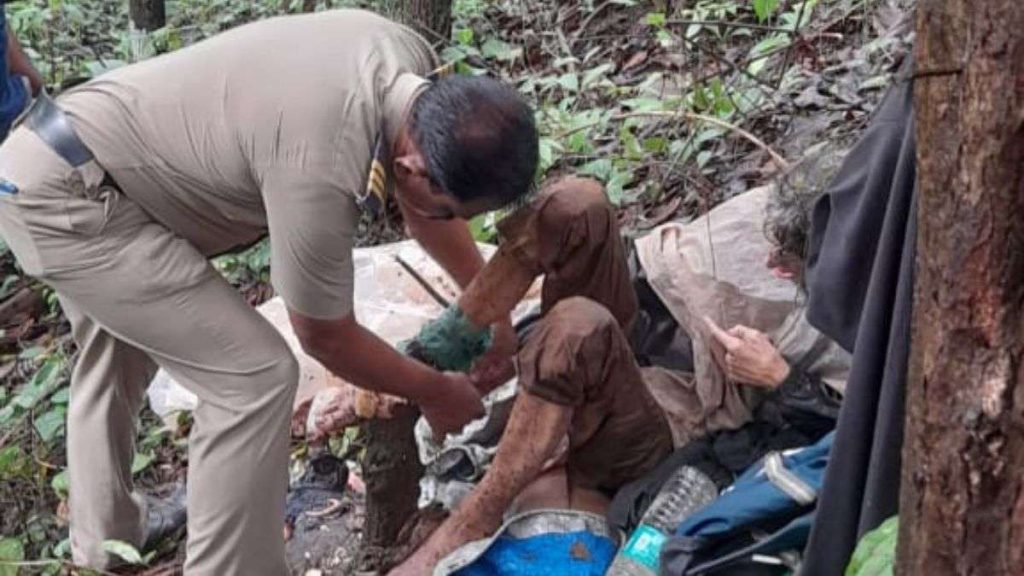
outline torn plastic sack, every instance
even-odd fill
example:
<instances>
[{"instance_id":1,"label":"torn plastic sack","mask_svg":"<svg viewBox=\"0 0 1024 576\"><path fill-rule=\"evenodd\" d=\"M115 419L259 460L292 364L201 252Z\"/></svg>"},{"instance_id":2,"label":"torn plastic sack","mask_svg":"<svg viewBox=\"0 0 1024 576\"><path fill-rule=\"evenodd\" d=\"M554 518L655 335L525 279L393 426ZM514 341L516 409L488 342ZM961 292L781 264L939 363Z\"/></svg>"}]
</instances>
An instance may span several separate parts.
<instances>
[{"instance_id":1,"label":"torn plastic sack","mask_svg":"<svg viewBox=\"0 0 1024 576\"><path fill-rule=\"evenodd\" d=\"M794 283L774 277L765 265L772 248L763 231L764 210L771 188L763 187L746 192L718 206L707 214L687 224L673 222L661 226L635 241L636 254L651 287L691 339L696 391L705 410L715 412L719 428L735 428L751 418L749 406L755 404L751 387L731 386L714 355L724 356L724 352L710 334L702 318L707 315L720 325L730 327L739 324L754 327L778 339L780 329L795 307L798 291ZM651 392L670 417L681 421L692 420L687 402L673 395L672 383L668 383L668 389L652 385ZM677 445L685 444L690 438L678 434L673 425Z\"/></svg>"},{"instance_id":2,"label":"torn plastic sack","mask_svg":"<svg viewBox=\"0 0 1024 576\"><path fill-rule=\"evenodd\" d=\"M776 278L766 265L772 246L764 233L765 205L771 193L771 187L761 187L736 196L689 224L667 223L634 242L638 261L650 287L692 342L692 386L700 401L695 403L690 395L680 394L678 378L650 378L648 384L651 392L670 420L677 447L692 439L690 422L702 422L709 431L737 428L753 419L753 410L765 397L765 391L728 381L723 370L725 349L712 338L703 319L708 316L722 327L744 325L766 333L784 357L793 362L806 362L803 367L836 393L841 395L850 369L849 355L807 322L799 289L792 281ZM686 370L681 365L661 356L653 365Z\"/></svg>"},{"instance_id":3,"label":"torn plastic sack","mask_svg":"<svg viewBox=\"0 0 1024 576\"><path fill-rule=\"evenodd\" d=\"M484 399L485 415L466 425L460 433L447 435L442 445L435 442L429 425L422 416L416 423L415 434L421 463L425 466L424 476L420 481L420 496L418 504L421 509L438 503L447 510L452 510L474 487L476 483L484 474L495 454L516 397L517 381L512 380L493 391Z\"/></svg>"},{"instance_id":4,"label":"torn plastic sack","mask_svg":"<svg viewBox=\"0 0 1024 576\"><path fill-rule=\"evenodd\" d=\"M466 544L439 562L434 571L434 576L598 576L605 574L620 543L622 537L600 516L585 512L565 510L536 510L511 517L491 538Z\"/></svg>"},{"instance_id":5,"label":"torn plastic sack","mask_svg":"<svg viewBox=\"0 0 1024 576\"><path fill-rule=\"evenodd\" d=\"M354 281L354 311L361 324L394 346L415 336L426 322L440 315L445 310L397 261L398 256L422 276L438 293L452 301L457 299L459 292L457 285L413 240L391 244L353 250ZM256 308L284 337L300 364L300 381L295 403L297 407L313 398L319 390L332 386L351 386L334 376L316 361L304 353L290 325L286 307L278 296ZM193 410L196 406L196 396L177 383L167 372L160 370L151 383L148 393L151 407L165 422L172 423L176 412ZM513 313L514 320L539 304L540 285L538 281ZM486 244L477 244L485 258L492 256L496 248Z\"/></svg>"}]
</instances>

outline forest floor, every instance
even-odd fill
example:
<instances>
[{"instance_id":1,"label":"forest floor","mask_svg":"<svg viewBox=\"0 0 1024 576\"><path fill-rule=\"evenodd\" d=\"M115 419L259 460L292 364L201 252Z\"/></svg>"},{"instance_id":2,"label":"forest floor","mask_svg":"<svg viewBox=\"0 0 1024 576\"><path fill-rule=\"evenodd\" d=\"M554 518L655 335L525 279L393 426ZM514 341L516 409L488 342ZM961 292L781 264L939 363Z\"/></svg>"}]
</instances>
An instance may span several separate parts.
<instances>
[{"instance_id":1,"label":"forest floor","mask_svg":"<svg viewBox=\"0 0 1024 576\"><path fill-rule=\"evenodd\" d=\"M453 37L438 48L445 60L458 63L459 73L493 73L516 85L537 109L543 175L588 174L603 181L613 202L620 206L623 229L632 236L671 219L690 220L723 200L771 180L784 164L797 162L817 146L847 146L862 129L912 43L911 0L595 0L575 2L542 0L455 0ZM65 431L70 372L77 352L53 292L21 273L6 246L0 241L0 575L72 572L67 542ZM8 18L55 90L111 68L191 44L217 32L249 21L300 10L303 3L277 0L181 0L168 2L169 26L148 36L129 32L126 3L101 0L26 0L7 3ZM147 408L142 415L134 469L139 488L159 491L185 478L188 422L171 431ZM271 297L266 243L245 252L220 258L215 264L253 306ZM177 573L180 548L145 557L121 550L136 565L121 572L152 576ZM320 547L314 557L293 559L303 571L320 566L324 575L350 573L352 547L330 551ZM363 227L359 242L370 245L400 238L400 222ZM473 231L479 240L493 241L498 213L473 220ZM293 474L301 474L307 452L303 439L294 440ZM318 8L342 6L378 7L372 0L319 1ZM358 533L358 514L344 530Z\"/></svg>"}]
</instances>

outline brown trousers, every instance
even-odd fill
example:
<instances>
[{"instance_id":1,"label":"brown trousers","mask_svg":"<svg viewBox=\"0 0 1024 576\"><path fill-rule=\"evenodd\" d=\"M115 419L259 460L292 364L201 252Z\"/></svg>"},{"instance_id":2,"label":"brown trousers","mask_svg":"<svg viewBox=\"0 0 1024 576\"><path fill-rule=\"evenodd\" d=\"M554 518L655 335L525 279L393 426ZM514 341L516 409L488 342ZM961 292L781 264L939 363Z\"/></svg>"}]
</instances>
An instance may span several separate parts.
<instances>
[{"instance_id":1,"label":"brown trousers","mask_svg":"<svg viewBox=\"0 0 1024 576\"><path fill-rule=\"evenodd\" d=\"M567 178L547 187L533 203L500 225L504 250L513 252L522 264L545 277L542 296L543 318L532 328L517 357L521 389L548 402L574 408L569 433L568 474L573 485L610 492L647 472L672 451L672 435L663 413L646 387L626 336L638 310L614 210L598 183L588 179Z\"/></svg>"}]
</instances>

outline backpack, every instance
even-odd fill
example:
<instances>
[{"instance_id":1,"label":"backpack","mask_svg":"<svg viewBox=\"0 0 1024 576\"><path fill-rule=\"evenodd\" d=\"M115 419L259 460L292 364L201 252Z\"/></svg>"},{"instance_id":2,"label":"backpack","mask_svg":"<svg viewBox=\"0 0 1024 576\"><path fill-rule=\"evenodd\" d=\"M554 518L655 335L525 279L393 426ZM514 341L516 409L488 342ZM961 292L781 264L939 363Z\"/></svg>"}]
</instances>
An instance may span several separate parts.
<instances>
[{"instance_id":1,"label":"backpack","mask_svg":"<svg viewBox=\"0 0 1024 576\"><path fill-rule=\"evenodd\" d=\"M830 433L815 444L785 453L772 452L747 471L712 503L686 519L664 545L661 557L662 575L678 576L753 575L777 575L798 571L800 555L807 541L814 518L814 508L824 477L834 433Z\"/></svg>"}]
</instances>

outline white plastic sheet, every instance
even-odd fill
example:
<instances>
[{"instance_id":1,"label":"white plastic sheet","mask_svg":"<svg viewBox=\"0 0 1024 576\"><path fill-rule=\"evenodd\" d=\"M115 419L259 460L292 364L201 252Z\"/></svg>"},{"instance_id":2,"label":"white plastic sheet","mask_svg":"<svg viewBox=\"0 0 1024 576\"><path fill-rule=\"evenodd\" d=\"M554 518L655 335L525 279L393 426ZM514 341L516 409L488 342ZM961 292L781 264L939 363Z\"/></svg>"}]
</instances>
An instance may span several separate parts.
<instances>
[{"instance_id":1,"label":"white plastic sheet","mask_svg":"<svg viewBox=\"0 0 1024 576\"><path fill-rule=\"evenodd\" d=\"M356 249L354 253L354 303L356 316L362 325L393 345L414 336L424 323L440 314L442 308L429 294L395 259L400 256L443 296L454 303L458 295L457 285L413 240L375 247ZM301 374L296 406L305 402L326 386L350 386L330 373L323 366L303 352L289 322L286 307L278 296L260 306L257 310L279 330L299 360ZM160 370L150 384L148 394L151 408L167 422L178 412L196 409L197 397L177 383L167 372ZM518 317L539 305L539 282L516 309L514 317ZM494 253L495 246L480 244L479 248L487 259Z\"/></svg>"}]
</instances>

